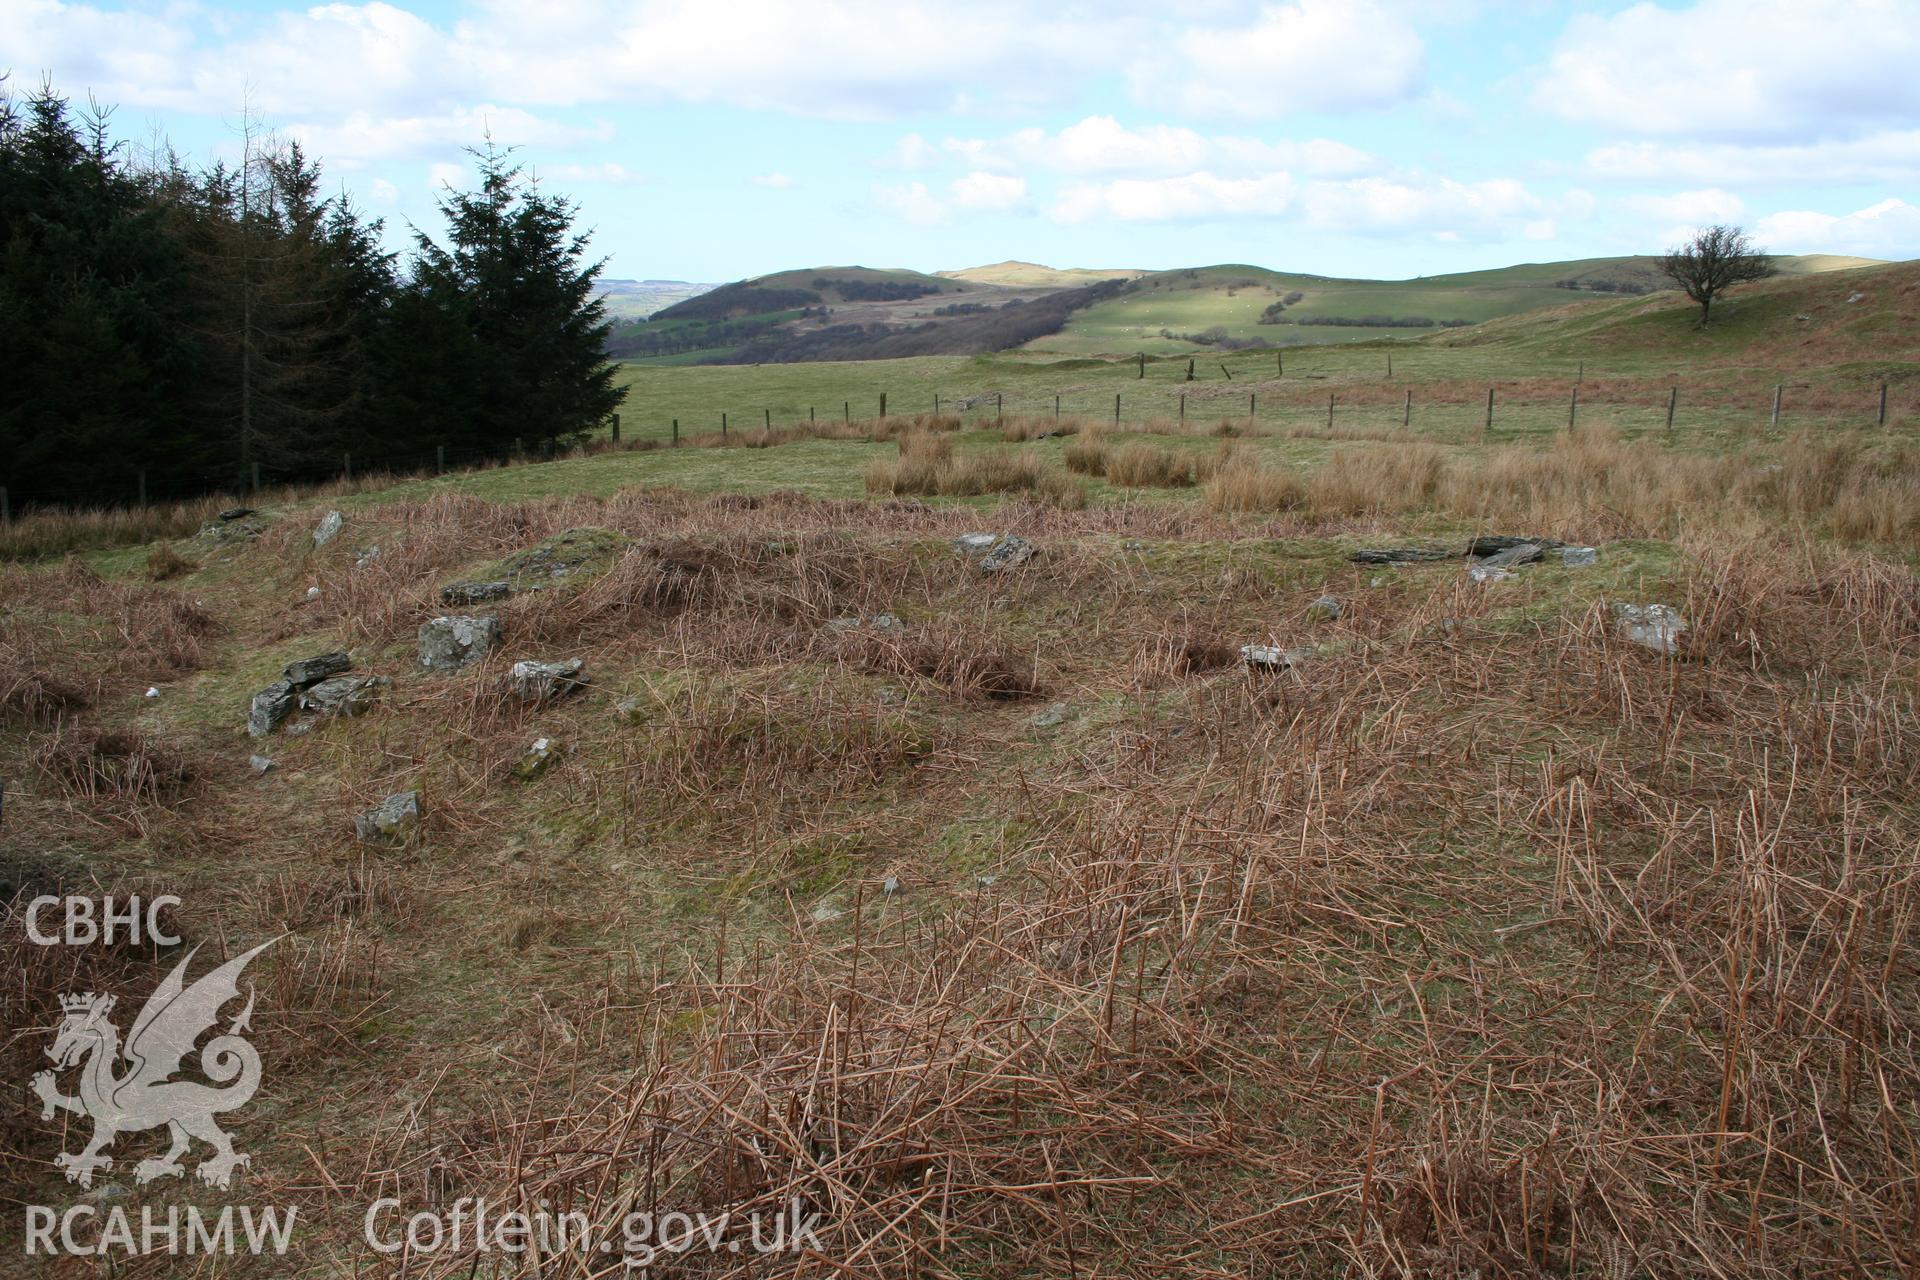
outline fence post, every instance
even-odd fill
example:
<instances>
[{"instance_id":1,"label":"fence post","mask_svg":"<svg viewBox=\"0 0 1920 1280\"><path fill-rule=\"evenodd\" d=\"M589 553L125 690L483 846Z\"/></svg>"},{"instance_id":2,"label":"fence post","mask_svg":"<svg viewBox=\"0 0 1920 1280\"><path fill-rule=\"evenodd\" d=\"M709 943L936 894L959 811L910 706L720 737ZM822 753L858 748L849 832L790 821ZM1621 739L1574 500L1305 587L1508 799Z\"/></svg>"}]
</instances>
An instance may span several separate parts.
<instances>
[{"instance_id":1,"label":"fence post","mask_svg":"<svg viewBox=\"0 0 1920 1280\"><path fill-rule=\"evenodd\" d=\"M1138 367L1137 380L1144 379L1144 364L1145 358L1143 352L1138 355Z\"/></svg>"},{"instance_id":2,"label":"fence post","mask_svg":"<svg viewBox=\"0 0 1920 1280\"><path fill-rule=\"evenodd\" d=\"M1405 399L1403 411L1403 429L1410 426L1410 421L1412 392L1410 388L1405 392Z\"/></svg>"},{"instance_id":3,"label":"fence post","mask_svg":"<svg viewBox=\"0 0 1920 1280\"><path fill-rule=\"evenodd\" d=\"M618 444L621 438L621 417L619 413L615 413L611 415L611 438L613 443Z\"/></svg>"},{"instance_id":4,"label":"fence post","mask_svg":"<svg viewBox=\"0 0 1920 1280\"><path fill-rule=\"evenodd\" d=\"M1257 393L1250 392L1249 397L1249 421L1252 422L1256 414L1257 400Z\"/></svg>"},{"instance_id":5,"label":"fence post","mask_svg":"<svg viewBox=\"0 0 1920 1280\"><path fill-rule=\"evenodd\" d=\"M1770 424L1770 428L1777 428L1780 419L1783 390L1783 384L1775 384L1773 402Z\"/></svg>"},{"instance_id":6,"label":"fence post","mask_svg":"<svg viewBox=\"0 0 1920 1280\"><path fill-rule=\"evenodd\" d=\"M769 430L771 426L770 413L770 408L763 408L764 422L764 427Z\"/></svg>"},{"instance_id":7,"label":"fence post","mask_svg":"<svg viewBox=\"0 0 1920 1280\"><path fill-rule=\"evenodd\" d=\"M1584 361L1579 361L1576 379L1576 386L1580 385L1584 379Z\"/></svg>"},{"instance_id":8,"label":"fence post","mask_svg":"<svg viewBox=\"0 0 1920 1280\"><path fill-rule=\"evenodd\" d=\"M996 392L996 424L999 424L1003 418L1003 398L1002 393Z\"/></svg>"},{"instance_id":9,"label":"fence post","mask_svg":"<svg viewBox=\"0 0 1920 1280\"><path fill-rule=\"evenodd\" d=\"M1392 352L1388 351L1386 356L1387 364L1386 376L1388 380L1392 380L1393 376L1392 359Z\"/></svg>"},{"instance_id":10,"label":"fence post","mask_svg":"<svg viewBox=\"0 0 1920 1280\"><path fill-rule=\"evenodd\" d=\"M1490 430L1493 423L1495 393L1494 388L1490 386L1488 390L1485 423L1485 429Z\"/></svg>"},{"instance_id":11,"label":"fence post","mask_svg":"<svg viewBox=\"0 0 1920 1280\"><path fill-rule=\"evenodd\" d=\"M843 422L850 423L850 401L843 403Z\"/></svg>"},{"instance_id":12,"label":"fence post","mask_svg":"<svg viewBox=\"0 0 1920 1280\"><path fill-rule=\"evenodd\" d=\"M1120 394L1116 393L1114 407L1114 423L1119 424L1121 413L1121 398Z\"/></svg>"},{"instance_id":13,"label":"fence post","mask_svg":"<svg viewBox=\"0 0 1920 1280\"><path fill-rule=\"evenodd\" d=\"M1179 395L1179 420L1183 425L1186 418L1186 396L1184 392Z\"/></svg>"},{"instance_id":14,"label":"fence post","mask_svg":"<svg viewBox=\"0 0 1920 1280\"><path fill-rule=\"evenodd\" d=\"M1328 401L1327 422L1328 431L1331 431L1334 425L1335 403L1335 393L1330 392Z\"/></svg>"},{"instance_id":15,"label":"fence post","mask_svg":"<svg viewBox=\"0 0 1920 1280\"><path fill-rule=\"evenodd\" d=\"M1578 401L1578 382L1571 393L1569 410L1568 429L1571 434L1576 428L1576 417Z\"/></svg>"},{"instance_id":16,"label":"fence post","mask_svg":"<svg viewBox=\"0 0 1920 1280\"><path fill-rule=\"evenodd\" d=\"M1877 425L1885 427L1887 419L1888 384L1884 380L1880 383L1879 390Z\"/></svg>"},{"instance_id":17,"label":"fence post","mask_svg":"<svg viewBox=\"0 0 1920 1280\"><path fill-rule=\"evenodd\" d=\"M810 405L809 408L809 420L810 424L816 421L815 407Z\"/></svg>"},{"instance_id":18,"label":"fence post","mask_svg":"<svg viewBox=\"0 0 1920 1280\"><path fill-rule=\"evenodd\" d=\"M143 508L147 506L147 472L145 468L141 468L138 473L138 505Z\"/></svg>"},{"instance_id":19,"label":"fence post","mask_svg":"<svg viewBox=\"0 0 1920 1280\"><path fill-rule=\"evenodd\" d=\"M350 453L343 453L343 476L346 481L351 482L352 478L352 466Z\"/></svg>"},{"instance_id":20,"label":"fence post","mask_svg":"<svg viewBox=\"0 0 1920 1280\"><path fill-rule=\"evenodd\" d=\"M722 413L722 433L723 439L727 437L728 433L728 416L726 412Z\"/></svg>"},{"instance_id":21,"label":"fence post","mask_svg":"<svg viewBox=\"0 0 1920 1280\"><path fill-rule=\"evenodd\" d=\"M1054 398L1054 417L1057 419L1060 415L1060 397L1057 393Z\"/></svg>"},{"instance_id":22,"label":"fence post","mask_svg":"<svg viewBox=\"0 0 1920 1280\"><path fill-rule=\"evenodd\" d=\"M940 410L940 395L936 392L933 397L933 413L938 417Z\"/></svg>"},{"instance_id":23,"label":"fence post","mask_svg":"<svg viewBox=\"0 0 1920 1280\"><path fill-rule=\"evenodd\" d=\"M251 493L258 494L261 488L261 471L259 462L254 462L251 466Z\"/></svg>"},{"instance_id":24,"label":"fence post","mask_svg":"<svg viewBox=\"0 0 1920 1280\"><path fill-rule=\"evenodd\" d=\"M0 524L10 523L10 501L7 488L0 485Z\"/></svg>"},{"instance_id":25,"label":"fence post","mask_svg":"<svg viewBox=\"0 0 1920 1280\"><path fill-rule=\"evenodd\" d=\"M879 416L884 419L887 415L887 393L882 392L879 397Z\"/></svg>"},{"instance_id":26,"label":"fence post","mask_svg":"<svg viewBox=\"0 0 1920 1280\"><path fill-rule=\"evenodd\" d=\"M1277 378L1284 376L1284 366L1283 355L1280 351L1276 350L1276 374Z\"/></svg>"},{"instance_id":27,"label":"fence post","mask_svg":"<svg viewBox=\"0 0 1920 1280\"><path fill-rule=\"evenodd\" d=\"M1196 380L1194 359L1190 357L1185 381L1190 382Z\"/></svg>"},{"instance_id":28,"label":"fence post","mask_svg":"<svg viewBox=\"0 0 1920 1280\"><path fill-rule=\"evenodd\" d=\"M445 470L445 445L436 445L436 474L444 474Z\"/></svg>"},{"instance_id":29,"label":"fence post","mask_svg":"<svg viewBox=\"0 0 1920 1280\"><path fill-rule=\"evenodd\" d=\"M671 420L671 437L672 447L677 447L680 441L680 431L677 417Z\"/></svg>"}]
</instances>

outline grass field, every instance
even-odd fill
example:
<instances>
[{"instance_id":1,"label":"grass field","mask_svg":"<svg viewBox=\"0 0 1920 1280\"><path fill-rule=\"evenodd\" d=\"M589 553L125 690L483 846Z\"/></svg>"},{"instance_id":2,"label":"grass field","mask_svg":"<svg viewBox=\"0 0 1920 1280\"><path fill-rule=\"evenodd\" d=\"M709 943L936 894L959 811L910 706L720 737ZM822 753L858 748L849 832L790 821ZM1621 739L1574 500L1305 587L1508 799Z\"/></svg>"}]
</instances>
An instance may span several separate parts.
<instances>
[{"instance_id":1,"label":"grass field","mask_svg":"<svg viewBox=\"0 0 1920 1280\"><path fill-rule=\"evenodd\" d=\"M1434 1280L1714 1276L1798 1280L1910 1274L1920 1261L1920 468L1912 267L1754 289L1703 335L1669 302L1633 298L1395 348L1319 347L1268 381L1263 357L1229 357L1236 378L1185 385L1181 365L1037 359L632 370L623 444L549 462L265 496L254 535L193 533L206 509L31 517L0 539L0 885L16 906L0 923L0 1077L32 1079L70 991L114 994L122 1027L183 950L32 946L16 907L38 893L171 893L196 964L274 940L249 972L262 1092L227 1125L251 1161L232 1194L132 1174L162 1143L126 1133L92 1189L68 1184L54 1160L80 1141L21 1094L0 1115L0 1170L21 1203L298 1207L292 1254L222 1263L221 1276L578 1279L628 1273L633 1213L818 1213L817 1253L770 1258L700 1247L655 1270L685 1276L1394 1276ZM529 1256L464 1242L387 1256L366 1245L369 1205L397 1201L376 1234L468 1199L581 1214L586 1243ZM339 649L379 685L367 710L249 738L248 701L294 660ZM509 578L541 587L492 604L504 641L460 672L421 671L415 641L449 584ZM1462 553L1489 533L1594 547L1478 580ZM396 844L359 841L353 816L405 790L421 795L420 829ZM585 689L549 700L513 693L513 661L582 659ZM976 530L1026 538L1036 554L994 574L953 544ZM1617 608L1659 603L1686 620L1671 648L1637 642ZM1115 391L1164 416L1116 431L1100 410ZM984 406L932 416L932 395L1006 395L1005 422ZM211 1274L194 1259L151 1258L122 1275ZM804 409L854 397L870 403L807 428ZM569 547L583 556L563 577L526 575ZM1773 383L1794 383L1781 425L1769 424ZM1890 423L1872 422L1880 379L1895 387ZM325 547L311 533L328 510L345 526ZM1249 667L1243 644L1288 655ZM1687 414L1664 430L1670 385Z\"/></svg>"},{"instance_id":2,"label":"grass field","mask_svg":"<svg viewBox=\"0 0 1920 1280\"><path fill-rule=\"evenodd\" d=\"M1400 281L1349 280L1278 272L1256 267L1233 265L1154 273L1142 278L1128 294L1077 313L1063 332L1028 343L1033 350L1076 354L1142 351L1153 354L1191 351L1194 343L1162 334L1191 335L1218 328L1235 340L1261 339L1273 346L1312 345L1419 336L1421 329L1257 323L1264 308L1297 292L1303 296L1282 313L1283 319L1406 317L1475 323L1556 306L1597 295L1555 287L1561 280L1623 282L1643 288L1670 288L1647 258L1618 258L1549 263ZM1789 277L1861 267L1865 260L1818 256L1780 259L1778 268Z\"/></svg>"}]
</instances>

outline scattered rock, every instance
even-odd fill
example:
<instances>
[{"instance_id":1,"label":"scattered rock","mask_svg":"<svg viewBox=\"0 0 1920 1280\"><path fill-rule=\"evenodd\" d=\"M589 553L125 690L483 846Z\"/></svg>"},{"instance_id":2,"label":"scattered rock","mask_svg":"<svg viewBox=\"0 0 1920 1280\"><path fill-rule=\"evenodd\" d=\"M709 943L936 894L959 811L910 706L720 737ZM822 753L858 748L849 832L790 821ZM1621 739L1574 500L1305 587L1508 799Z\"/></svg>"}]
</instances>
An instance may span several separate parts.
<instances>
[{"instance_id":1,"label":"scattered rock","mask_svg":"<svg viewBox=\"0 0 1920 1280\"><path fill-rule=\"evenodd\" d=\"M249 765L252 772L257 775L263 775L276 767L275 763L271 758L261 755L255 754L250 756Z\"/></svg>"},{"instance_id":2,"label":"scattered rock","mask_svg":"<svg viewBox=\"0 0 1920 1280\"><path fill-rule=\"evenodd\" d=\"M217 520L224 523L230 523L257 514L256 509L242 506L223 510L217 514Z\"/></svg>"},{"instance_id":3,"label":"scattered rock","mask_svg":"<svg viewBox=\"0 0 1920 1280\"><path fill-rule=\"evenodd\" d=\"M816 905L810 913L811 921L817 924L825 924L840 918L844 913L844 909L831 900L824 900Z\"/></svg>"},{"instance_id":4,"label":"scattered rock","mask_svg":"<svg viewBox=\"0 0 1920 1280\"><path fill-rule=\"evenodd\" d=\"M326 513L312 532L313 545L317 548L326 546L338 536L344 525L343 515L336 510Z\"/></svg>"},{"instance_id":5,"label":"scattered rock","mask_svg":"<svg viewBox=\"0 0 1920 1280\"><path fill-rule=\"evenodd\" d=\"M268 521L253 508L239 507L221 511L214 520L203 523L196 537L202 544L221 545L258 538L268 526Z\"/></svg>"},{"instance_id":6,"label":"scattered rock","mask_svg":"<svg viewBox=\"0 0 1920 1280\"><path fill-rule=\"evenodd\" d=\"M1351 553L1348 558L1351 562L1367 564L1401 564L1450 560L1458 558L1454 551L1436 548L1400 547L1391 548L1364 549Z\"/></svg>"},{"instance_id":7,"label":"scattered rock","mask_svg":"<svg viewBox=\"0 0 1920 1280\"><path fill-rule=\"evenodd\" d=\"M291 663L283 670L283 680L296 688L304 688L351 669L351 663L348 653L344 651L331 651Z\"/></svg>"},{"instance_id":8,"label":"scattered rock","mask_svg":"<svg viewBox=\"0 0 1920 1280\"><path fill-rule=\"evenodd\" d=\"M1850 294L1845 301L1849 304L1855 304L1865 299L1867 295L1863 292L1856 291Z\"/></svg>"},{"instance_id":9,"label":"scattered rock","mask_svg":"<svg viewBox=\"0 0 1920 1280\"><path fill-rule=\"evenodd\" d=\"M1013 535L1007 535L988 552L981 562L981 570L985 573L996 573L1022 565L1038 554L1037 549L1026 540Z\"/></svg>"},{"instance_id":10,"label":"scattered rock","mask_svg":"<svg viewBox=\"0 0 1920 1280\"><path fill-rule=\"evenodd\" d=\"M587 682L583 674L584 662L578 658L557 662L525 660L515 662L510 669L509 679L512 692L522 700L543 701L564 696L583 687Z\"/></svg>"},{"instance_id":11,"label":"scattered rock","mask_svg":"<svg viewBox=\"0 0 1920 1280\"><path fill-rule=\"evenodd\" d=\"M544 736L534 740L530 747L513 766L514 776L522 781L532 781L546 772L565 755L565 745L554 739Z\"/></svg>"},{"instance_id":12,"label":"scattered rock","mask_svg":"<svg viewBox=\"0 0 1920 1280\"><path fill-rule=\"evenodd\" d=\"M1240 646L1239 652L1246 666L1254 670L1271 672L1291 669L1305 661L1313 651L1307 648L1284 649L1273 645L1249 644Z\"/></svg>"},{"instance_id":13,"label":"scattered rock","mask_svg":"<svg viewBox=\"0 0 1920 1280\"><path fill-rule=\"evenodd\" d=\"M355 817L356 836L364 843L404 843L417 831L420 823L419 791L409 791L390 795L373 809Z\"/></svg>"},{"instance_id":14,"label":"scattered rock","mask_svg":"<svg viewBox=\"0 0 1920 1280\"><path fill-rule=\"evenodd\" d=\"M1597 548L1568 546L1561 549L1563 567L1571 568L1591 566L1597 563Z\"/></svg>"},{"instance_id":15,"label":"scattered rock","mask_svg":"<svg viewBox=\"0 0 1920 1280\"><path fill-rule=\"evenodd\" d=\"M157 686L150 686L146 691L144 696L150 699L157 698L161 695Z\"/></svg>"},{"instance_id":16,"label":"scattered rock","mask_svg":"<svg viewBox=\"0 0 1920 1280\"><path fill-rule=\"evenodd\" d=\"M955 538L952 544L955 550L965 556L983 555L990 550L998 539L998 535L987 533L968 533Z\"/></svg>"},{"instance_id":17,"label":"scattered rock","mask_svg":"<svg viewBox=\"0 0 1920 1280\"><path fill-rule=\"evenodd\" d=\"M1809 314L1802 313L1797 315L1793 318L1797 321L1802 323L1809 322L1814 318Z\"/></svg>"},{"instance_id":18,"label":"scattered rock","mask_svg":"<svg viewBox=\"0 0 1920 1280\"><path fill-rule=\"evenodd\" d=\"M884 895L891 896L898 895L903 890L898 876L890 875L883 880L882 891Z\"/></svg>"},{"instance_id":19,"label":"scattered rock","mask_svg":"<svg viewBox=\"0 0 1920 1280\"><path fill-rule=\"evenodd\" d=\"M1129 539L1123 543L1123 550L1131 552L1141 552L1147 550L1147 545L1144 541L1137 539Z\"/></svg>"},{"instance_id":20,"label":"scattered rock","mask_svg":"<svg viewBox=\"0 0 1920 1280\"><path fill-rule=\"evenodd\" d=\"M301 693L298 700L300 709L314 712L323 717L357 717L372 709L382 688L390 682L386 678L344 675L322 680Z\"/></svg>"},{"instance_id":21,"label":"scattered rock","mask_svg":"<svg viewBox=\"0 0 1920 1280\"><path fill-rule=\"evenodd\" d=\"M381 554L381 547L377 545L373 545L360 549L356 555L354 567L357 569L365 567L378 559Z\"/></svg>"},{"instance_id":22,"label":"scattered rock","mask_svg":"<svg viewBox=\"0 0 1920 1280\"><path fill-rule=\"evenodd\" d=\"M1477 563L1470 567L1468 573L1471 580L1476 583L1487 584L1509 580L1515 576L1513 572L1505 568L1484 563Z\"/></svg>"},{"instance_id":23,"label":"scattered rock","mask_svg":"<svg viewBox=\"0 0 1920 1280\"><path fill-rule=\"evenodd\" d=\"M1051 728L1060 725L1069 717L1070 709L1067 703L1055 703L1036 713L1030 719L1030 724L1037 728Z\"/></svg>"},{"instance_id":24,"label":"scattered rock","mask_svg":"<svg viewBox=\"0 0 1920 1280\"><path fill-rule=\"evenodd\" d=\"M312 732L318 722L317 717L308 716L288 724L284 732L285 736L290 737L304 736Z\"/></svg>"},{"instance_id":25,"label":"scattered rock","mask_svg":"<svg viewBox=\"0 0 1920 1280\"><path fill-rule=\"evenodd\" d=\"M419 664L426 670L458 670L480 659L499 642L500 621L492 615L450 615L433 619L419 627Z\"/></svg>"},{"instance_id":26,"label":"scattered rock","mask_svg":"<svg viewBox=\"0 0 1920 1280\"><path fill-rule=\"evenodd\" d=\"M246 728L251 737L267 737L294 710L296 698L293 686L284 679L270 685L255 695L251 701Z\"/></svg>"},{"instance_id":27,"label":"scattered rock","mask_svg":"<svg viewBox=\"0 0 1920 1280\"><path fill-rule=\"evenodd\" d=\"M1339 601L1330 594L1324 594L1308 606L1306 613L1308 620L1318 622L1329 622L1338 620L1342 612L1342 607Z\"/></svg>"},{"instance_id":28,"label":"scattered rock","mask_svg":"<svg viewBox=\"0 0 1920 1280\"><path fill-rule=\"evenodd\" d=\"M1380 588L1388 584L1389 579L1384 575L1375 575L1370 580L1369 587L1376 588Z\"/></svg>"},{"instance_id":29,"label":"scattered rock","mask_svg":"<svg viewBox=\"0 0 1920 1280\"><path fill-rule=\"evenodd\" d=\"M829 620L825 625L827 630L833 632L846 632L864 629L882 632L897 632L906 630L905 624L896 616L889 612L869 616L855 615L846 615Z\"/></svg>"},{"instance_id":30,"label":"scattered rock","mask_svg":"<svg viewBox=\"0 0 1920 1280\"><path fill-rule=\"evenodd\" d=\"M310 601L317 600L321 597L321 592L319 587L317 585L308 587L306 594L306 599Z\"/></svg>"},{"instance_id":31,"label":"scattered rock","mask_svg":"<svg viewBox=\"0 0 1920 1280\"><path fill-rule=\"evenodd\" d=\"M1637 605L1617 602L1612 608L1619 634L1631 642L1665 654L1678 653L1680 636L1689 628L1685 620L1673 607L1661 604Z\"/></svg>"},{"instance_id":32,"label":"scattered rock","mask_svg":"<svg viewBox=\"0 0 1920 1280\"><path fill-rule=\"evenodd\" d=\"M632 540L625 535L607 528L587 526L569 529L513 554L500 562L491 576L507 580L515 590L531 590L571 577L588 576L611 565L614 559Z\"/></svg>"},{"instance_id":33,"label":"scattered rock","mask_svg":"<svg viewBox=\"0 0 1920 1280\"><path fill-rule=\"evenodd\" d=\"M513 584L505 580L456 582L441 589L440 599L443 604L455 606L471 606L506 598L513 594Z\"/></svg>"},{"instance_id":34,"label":"scattered rock","mask_svg":"<svg viewBox=\"0 0 1920 1280\"><path fill-rule=\"evenodd\" d=\"M1470 558L1487 558L1516 547L1530 545L1538 548L1542 551L1559 548L1565 544L1557 540L1541 537L1517 537L1501 535L1488 535L1475 538L1469 545L1466 554Z\"/></svg>"},{"instance_id":35,"label":"scattered rock","mask_svg":"<svg viewBox=\"0 0 1920 1280\"><path fill-rule=\"evenodd\" d=\"M1543 558L1546 549L1542 544L1533 542L1520 542L1508 546L1496 552L1482 556L1474 566L1475 570L1506 570L1533 563Z\"/></svg>"}]
</instances>

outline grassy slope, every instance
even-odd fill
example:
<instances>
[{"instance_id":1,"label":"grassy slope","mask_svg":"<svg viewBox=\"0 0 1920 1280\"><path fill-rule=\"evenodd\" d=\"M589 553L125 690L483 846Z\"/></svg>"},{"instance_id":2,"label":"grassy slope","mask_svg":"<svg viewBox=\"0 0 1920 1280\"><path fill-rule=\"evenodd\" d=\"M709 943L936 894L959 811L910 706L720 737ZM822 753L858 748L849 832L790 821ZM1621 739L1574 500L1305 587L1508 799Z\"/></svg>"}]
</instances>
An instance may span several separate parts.
<instances>
[{"instance_id":1,"label":"grassy slope","mask_svg":"<svg viewBox=\"0 0 1920 1280\"><path fill-rule=\"evenodd\" d=\"M936 272L939 277L990 285L1074 287L1109 279L1129 279L1141 277L1147 272L1129 269L1055 268L1015 260L959 270Z\"/></svg>"},{"instance_id":2,"label":"grassy slope","mask_svg":"<svg viewBox=\"0 0 1920 1280\"><path fill-rule=\"evenodd\" d=\"M1158 336L1163 328L1181 335L1223 326L1231 338L1261 338L1274 345L1333 343L1419 336L1424 330L1257 324L1262 309L1294 290L1306 295L1284 314L1293 317L1425 316L1437 321L1452 319L1479 322L1595 296L1554 287L1561 279L1621 281L1663 286L1648 257L1594 259L1535 264L1403 281L1349 280L1280 272L1237 264L1144 276L1127 295L1078 314L1061 334L1034 341L1032 349L1060 352L1169 352L1190 349L1190 344ZM1782 272L1792 275L1848 269L1862 265L1864 260L1825 256L1780 259Z\"/></svg>"}]
</instances>

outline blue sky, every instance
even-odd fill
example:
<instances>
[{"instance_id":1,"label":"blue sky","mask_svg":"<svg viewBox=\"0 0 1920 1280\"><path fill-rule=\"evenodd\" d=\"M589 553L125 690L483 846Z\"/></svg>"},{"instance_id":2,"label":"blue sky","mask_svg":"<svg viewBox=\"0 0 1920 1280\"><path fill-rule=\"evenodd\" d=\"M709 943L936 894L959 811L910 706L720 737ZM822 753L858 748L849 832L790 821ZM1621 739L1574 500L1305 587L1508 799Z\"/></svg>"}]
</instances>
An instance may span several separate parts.
<instances>
[{"instance_id":1,"label":"blue sky","mask_svg":"<svg viewBox=\"0 0 1920 1280\"><path fill-rule=\"evenodd\" d=\"M1910 0L1709 0L1631 5L1402 0L1070 4L893 0L651 2L234 4L188 0L127 4L0 0L0 62L20 89L46 75L68 96L118 105L117 131L141 143L161 135L196 159L232 152L246 112L308 148L400 240L409 221L433 229L436 191L466 178L462 150L489 131L550 185L576 199L613 276L721 281L793 266L854 263L933 270L1017 258L1064 266L1165 267L1235 261L1324 274L1397 277L1563 258L1657 251L1700 222L1737 221L1775 251L1920 257L1920 5Z\"/></svg>"}]
</instances>

